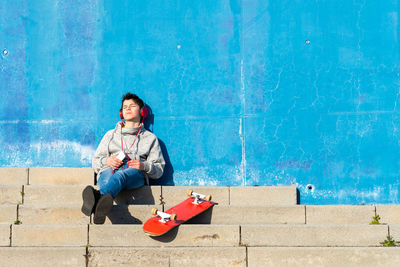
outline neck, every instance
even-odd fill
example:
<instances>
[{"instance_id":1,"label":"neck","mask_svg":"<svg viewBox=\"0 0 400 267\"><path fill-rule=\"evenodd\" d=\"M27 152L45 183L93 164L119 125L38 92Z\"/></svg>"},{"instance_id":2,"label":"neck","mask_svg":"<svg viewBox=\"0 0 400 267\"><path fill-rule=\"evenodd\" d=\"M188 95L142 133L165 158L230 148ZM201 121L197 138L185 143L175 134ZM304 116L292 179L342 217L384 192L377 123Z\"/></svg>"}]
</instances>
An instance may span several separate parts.
<instances>
[{"instance_id":1,"label":"neck","mask_svg":"<svg viewBox=\"0 0 400 267\"><path fill-rule=\"evenodd\" d=\"M136 128L140 126L140 122L132 121L125 121L125 127L128 128Z\"/></svg>"}]
</instances>

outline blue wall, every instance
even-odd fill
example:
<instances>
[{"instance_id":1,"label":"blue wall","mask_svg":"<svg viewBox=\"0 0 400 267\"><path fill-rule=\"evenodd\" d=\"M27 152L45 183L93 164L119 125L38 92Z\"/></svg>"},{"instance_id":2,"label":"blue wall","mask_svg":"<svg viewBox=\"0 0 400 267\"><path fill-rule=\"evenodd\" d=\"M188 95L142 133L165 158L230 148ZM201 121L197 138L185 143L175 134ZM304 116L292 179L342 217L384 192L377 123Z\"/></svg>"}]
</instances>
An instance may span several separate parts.
<instances>
[{"instance_id":1,"label":"blue wall","mask_svg":"<svg viewBox=\"0 0 400 267\"><path fill-rule=\"evenodd\" d=\"M297 0L277 1L255 0L150 1L40 0L2 0L0 4L0 139L0 167L90 167L93 153L105 132L116 125L121 95L128 91L136 93L148 103L153 113L146 125L159 137L169 165L160 183L180 185L285 185L297 183L302 204L335 204L400 203L400 130L399 1L304 1Z\"/></svg>"}]
</instances>

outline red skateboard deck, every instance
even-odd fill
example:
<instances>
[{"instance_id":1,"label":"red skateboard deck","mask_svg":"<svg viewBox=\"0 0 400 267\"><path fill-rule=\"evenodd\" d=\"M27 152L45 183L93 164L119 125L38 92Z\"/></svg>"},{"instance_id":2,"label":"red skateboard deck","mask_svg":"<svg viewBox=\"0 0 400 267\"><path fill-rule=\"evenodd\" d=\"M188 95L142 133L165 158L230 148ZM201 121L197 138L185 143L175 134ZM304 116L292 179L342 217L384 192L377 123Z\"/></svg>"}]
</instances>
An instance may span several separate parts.
<instances>
[{"instance_id":1,"label":"red skateboard deck","mask_svg":"<svg viewBox=\"0 0 400 267\"><path fill-rule=\"evenodd\" d=\"M198 204L193 204L193 201L195 201L195 197L189 197L189 198L164 212L170 214L176 214L176 220L170 220L166 222L159 222L162 218L158 215L149 219L144 223L143 228L145 233L151 236L160 236L168 232L174 228L190 219L212 207L216 203L209 201L204 200Z\"/></svg>"}]
</instances>

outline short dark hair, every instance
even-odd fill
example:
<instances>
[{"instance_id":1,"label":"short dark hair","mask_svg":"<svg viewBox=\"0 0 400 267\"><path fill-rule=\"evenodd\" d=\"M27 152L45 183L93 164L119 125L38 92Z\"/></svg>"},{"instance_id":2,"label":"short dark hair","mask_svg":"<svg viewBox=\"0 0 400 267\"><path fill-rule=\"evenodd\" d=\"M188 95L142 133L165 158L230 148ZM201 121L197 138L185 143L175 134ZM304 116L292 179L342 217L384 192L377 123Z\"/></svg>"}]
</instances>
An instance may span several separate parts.
<instances>
[{"instance_id":1,"label":"short dark hair","mask_svg":"<svg viewBox=\"0 0 400 267\"><path fill-rule=\"evenodd\" d=\"M144 106L145 105L143 100L139 98L136 94L133 94L129 92L124 95L123 95L121 103L121 110L123 106L123 102L126 100L130 100L131 98L138 106L139 104L139 106L141 110Z\"/></svg>"}]
</instances>

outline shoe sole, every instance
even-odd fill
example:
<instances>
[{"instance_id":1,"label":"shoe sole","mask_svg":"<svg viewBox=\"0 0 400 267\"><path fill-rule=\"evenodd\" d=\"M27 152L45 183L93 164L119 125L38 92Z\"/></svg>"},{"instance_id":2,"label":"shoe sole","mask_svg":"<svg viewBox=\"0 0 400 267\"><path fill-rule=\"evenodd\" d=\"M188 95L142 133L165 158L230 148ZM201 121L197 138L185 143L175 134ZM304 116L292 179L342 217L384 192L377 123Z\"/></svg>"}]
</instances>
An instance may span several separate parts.
<instances>
[{"instance_id":1,"label":"shoe sole","mask_svg":"<svg viewBox=\"0 0 400 267\"><path fill-rule=\"evenodd\" d=\"M96 206L96 208L94 213L93 220L94 224L104 224L106 216L109 212L113 205L113 199L111 195L112 194L106 194L100 198Z\"/></svg>"},{"instance_id":2,"label":"shoe sole","mask_svg":"<svg viewBox=\"0 0 400 267\"><path fill-rule=\"evenodd\" d=\"M95 203L94 187L88 186L83 190L82 195L83 202L81 210L86 216L90 216L92 213Z\"/></svg>"}]
</instances>

